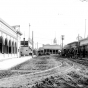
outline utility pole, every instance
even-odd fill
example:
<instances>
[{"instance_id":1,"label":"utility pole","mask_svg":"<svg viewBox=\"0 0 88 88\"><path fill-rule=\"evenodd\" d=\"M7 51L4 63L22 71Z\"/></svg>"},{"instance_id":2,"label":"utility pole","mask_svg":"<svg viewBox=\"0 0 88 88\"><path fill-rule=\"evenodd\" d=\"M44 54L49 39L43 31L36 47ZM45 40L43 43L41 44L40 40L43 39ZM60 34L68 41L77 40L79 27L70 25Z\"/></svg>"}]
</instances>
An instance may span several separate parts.
<instances>
[{"instance_id":1,"label":"utility pole","mask_svg":"<svg viewBox=\"0 0 88 88\"><path fill-rule=\"evenodd\" d=\"M30 26L31 26L29 22L29 40L30 38Z\"/></svg>"},{"instance_id":2,"label":"utility pole","mask_svg":"<svg viewBox=\"0 0 88 88\"><path fill-rule=\"evenodd\" d=\"M62 48L63 50L63 45L64 35L61 35L62 43Z\"/></svg>"},{"instance_id":3,"label":"utility pole","mask_svg":"<svg viewBox=\"0 0 88 88\"><path fill-rule=\"evenodd\" d=\"M78 52L78 58L80 55L80 44L79 33L77 39L78 37L78 49L77 54Z\"/></svg>"},{"instance_id":4,"label":"utility pole","mask_svg":"<svg viewBox=\"0 0 88 88\"><path fill-rule=\"evenodd\" d=\"M80 43L79 40L79 33L78 35L78 48L80 44L79 43Z\"/></svg>"},{"instance_id":5,"label":"utility pole","mask_svg":"<svg viewBox=\"0 0 88 88\"><path fill-rule=\"evenodd\" d=\"M34 47L33 38L33 30L32 33L32 59L33 57L33 51Z\"/></svg>"},{"instance_id":6,"label":"utility pole","mask_svg":"<svg viewBox=\"0 0 88 88\"><path fill-rule=\"evenodd\" d=\"M29 35L28 42L30 46L30 26L31 26L29 22Z\"/></svg>"},{"instance_id":7,"label":"utility pole","mask_svg":"<svg viewBox=\"0 0 88 88\"><path fill-rule=\"evenodd\" d=\"M25 45L25 30L24 33L24 39L23 37L24 41L24 47Z\"/></svg>"},{"instance_id":8,"label":"utility pole","mask_svg":"<svg viewBox=\"0 0 88 88\"><path fill-rule=\"evenodd\" d=\"M84 37L85 39L86 33L86 18L85 20L85 28Z\"/></svg>"},{"instance_id":9,"label":"utility pole","mask_svg":"<svg viewBox=\"0 0 88 88\"><path fill-rule=\"evenodd\" d=\"M37 43L37 51L38 49L38 41Z\"/></svg>"}]
</instances>

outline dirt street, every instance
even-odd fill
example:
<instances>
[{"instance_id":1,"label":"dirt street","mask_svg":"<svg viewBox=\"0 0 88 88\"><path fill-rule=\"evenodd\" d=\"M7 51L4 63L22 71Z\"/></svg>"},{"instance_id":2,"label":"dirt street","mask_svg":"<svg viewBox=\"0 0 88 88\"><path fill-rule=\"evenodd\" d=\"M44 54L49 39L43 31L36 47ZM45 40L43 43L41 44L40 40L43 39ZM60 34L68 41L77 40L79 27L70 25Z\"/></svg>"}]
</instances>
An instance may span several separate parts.
<instances>
[{"instance_id":1,"label":"dirt street","mask_svg":"<svg viewBox=\"0 0 88 88\"><path fill-rule=\"evenodd\" d=\"M88 80L88 71L87 67L84 66L75 62L69 60L65 58L65 59L59 57L51 56L42 56L34 58L12 68L7 71L1 71L0 78L1 78L0 81L0 87L14 87L18 88L16 87L23 88L42 88L43 85L43 88L50 88L46 86L49 86L50 84L49 85L47 84L49 81L50 83L53 76L52 88L58 88L56 87L65 88L71 88L71 87L72 84L72 87L77 88L84 88L84 86L86 86L85 88L88 88L87 83L85 84L86 83L81 83L81 81L83 82L87 82ZM46 78L48 81L46 84ZM58 82L61 85L57 85ZM4 75L4 76L2 75L3 73ZM70 86L70 87L68 87L66 86ZM57 80L57 84L56 82Z\"/></svg>"}]
</instances>

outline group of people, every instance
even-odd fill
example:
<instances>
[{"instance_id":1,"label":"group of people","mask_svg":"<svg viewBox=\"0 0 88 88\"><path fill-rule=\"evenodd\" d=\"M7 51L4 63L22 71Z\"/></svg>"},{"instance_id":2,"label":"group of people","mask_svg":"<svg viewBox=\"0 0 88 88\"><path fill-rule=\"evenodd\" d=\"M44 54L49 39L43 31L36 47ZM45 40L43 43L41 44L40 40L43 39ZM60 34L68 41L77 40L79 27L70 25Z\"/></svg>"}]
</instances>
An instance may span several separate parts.
<instances>
[{"instance_id":1,"label":"group of people","mask_svg":"<svg viewBox=\"0 0 88 88\"><path fill-rule=\"evenodd\" d=\"M88 51L86 51L84 47L83 49L79 47L76 48L64 49L63 49L61 54L63 57L70 58L86 58L84 57L88 56Z\"/></svg>"}]
</instances>

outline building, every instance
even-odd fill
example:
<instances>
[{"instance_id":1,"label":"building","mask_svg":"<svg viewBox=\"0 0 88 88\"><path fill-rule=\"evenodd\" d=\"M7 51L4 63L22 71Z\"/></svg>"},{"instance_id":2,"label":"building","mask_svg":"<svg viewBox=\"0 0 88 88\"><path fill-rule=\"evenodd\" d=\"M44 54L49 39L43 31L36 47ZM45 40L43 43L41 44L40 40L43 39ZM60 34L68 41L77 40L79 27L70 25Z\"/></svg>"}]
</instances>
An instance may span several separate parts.
<instances>
[{"instance_id":1,"label":"building","mask_svg":"<svg viewBox=\"0 0 88 88\"><path fill-rule=\"evenodd\" d=\"M27 47L30 45L28 45L28 41L25 41L25 37L22 42L21 40L20 43L21 47L25 47L23 46Z\"/></svg>"},{"instance_id":2,"label":"building","mask_svg":"<svg viewBox=\"0 0 88 88\"><path fill-rule=\"evenodd\" d=\"M74 41L74 42L69 43L63 47L65 48L63 49L66 49L69 48L67 49L72 48L76 48L78 45L78 41Z\"/></svg>"},{"instance_id":3,"label":"building","mask_svg":"<svg viewBox=\"0 0 88 88\"><path fill-rule=\"evenodd\" d=\"M82 46L84 45L88 46L88 38L86 38L79 41L80 42L80 46Z\"/></svg>"},{"instance_id":4,"label":"building","mask_svg":"<svg viewBox=\"0 0 88 88\"><path fill-rule=\"evenodd\" d=\"M29 41L25 41L25 37L23 40L23 41L20 42L21 47L20 48L20 55L23 56L27 56L32 55L32 49L29 45Z\"/></svg>"},{"instance_id":5,"label":"building","mask_svg":"<svg viewBox=\"0 0 88 88\"><path fill-rule=\"evenodd\" d=\"M79 41L81 43L79 44L81 53L83 56L84 57L88 57L88 38L84 38L86 39L83 39Z\"/></svg>"},{"instance_id":6,"label":"building","mask_svg":"<svg viewBox=\"0 0 88 88\"><path fill-rule=\"evenodd\" d=\"M22 34L19 30L17 30L13 27L12 27L3 20L0 18L0 60L11 58L17 57L21 56L19 55L20 41L19 43L20 39L20 38Z\"/></svg>"},{"instance_id":7,"label":"building","mask_svg":"<svg viewBox=\"0 0 88 88\"><path fill-rule=\"evenodd\" d=\"M83 58L87 57L88 59L88 38L83 38L85 39L82 39L78 41L70 43L64 46L64 49L62 53L62 55L64 51L64 56L67 55L67 56L71 56L75 57L75 56Z\"/></svg>"},{"instance_id":8,"label":"building","mask_svg":"<svg viewBox=\"0 0 88 88\"><path fill-rule=\"evenodd\" d=\"M88 47L88 38L84 38L86 39L82 39L78 41L72 42L64 46L64 49L70 48L74 48L78 47L78 46L82 48L83 47Z\"/></svg>"},{"instance_id":9,"label":"building","mask_svg":"<svg viewBox=\"0 0 88 88\"><path fill-rule=\"evenodd\" d=\"M52 45L46 44L48 45L43 45L43 47L40 47L38 51L38 53L42 54L40 55L45 54L43 55L49 54L47 55L54 54L59 54L61 50L61 46L56 44L57 45Z\"/></svg>"}]
</instances>

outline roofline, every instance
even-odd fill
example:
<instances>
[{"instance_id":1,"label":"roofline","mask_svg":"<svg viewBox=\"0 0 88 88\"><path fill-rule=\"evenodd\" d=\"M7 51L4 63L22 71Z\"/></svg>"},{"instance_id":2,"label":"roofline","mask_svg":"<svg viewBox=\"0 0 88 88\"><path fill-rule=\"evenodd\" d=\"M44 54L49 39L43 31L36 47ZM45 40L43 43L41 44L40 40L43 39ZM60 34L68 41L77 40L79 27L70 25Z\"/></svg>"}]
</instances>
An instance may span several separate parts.
<instances>
[{"instance_id":1,"label":"roofline","mask_svg":"<svg viewBox=\"0 0 88 88\"><path fill-rule=\"evenodd\" d=\"M19 31L16 32L21 35L23 34Z\"/></svg>"},{"instance_id":2,"label":"roofline","mask_svg":"<svg viewBox=\"0 0 88 88\"><path fill-rule=\"evenodd\" d=\"M72 45L70 44L78 43L78 41L74 41L74 42L69 43L66 45Z\"/></svg>"},{"instance_id":3,"label":"roofline","mask_svg":"<svg viewBox=\"0 0 88 88\"><path fill-rule=\"evenodd\" d=\"M54 44L56 45L52 44L54 45L47 44L42 46L61 46L58 44Z\"/></svg>"},{"instance_id":4,"label":"roofline","mask_svg":"<svg viewBox=\"0 0 88 88\"><path fill-rule=\"evenodd\" d=\"M14 31L14 28L13 28L3 20L0 18L0 22L1 22L9 28L16 33L17 33L15 29Z\"/></svg>"},{"instance_id":5,"label":"roofline","mask_svg":"<svg viewBox=\"0 0 88 88\"><path fill-rule=\"evenodd\" d=\"M88 38L84 38L84 39L78 41L83 41L87 39L88 39Z\"/></svg>"},{"instance_id":6,"label":"roofline","mask_svg":"<svg viewBox=\"0 0 88 88\"><path fill-rule=\"evenodd\" d=\"M51 48L41 47L43 48L39 48L39 50L50 49L62 49L60 48Z\"/></svg>"}]
</instances>

